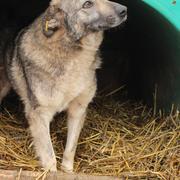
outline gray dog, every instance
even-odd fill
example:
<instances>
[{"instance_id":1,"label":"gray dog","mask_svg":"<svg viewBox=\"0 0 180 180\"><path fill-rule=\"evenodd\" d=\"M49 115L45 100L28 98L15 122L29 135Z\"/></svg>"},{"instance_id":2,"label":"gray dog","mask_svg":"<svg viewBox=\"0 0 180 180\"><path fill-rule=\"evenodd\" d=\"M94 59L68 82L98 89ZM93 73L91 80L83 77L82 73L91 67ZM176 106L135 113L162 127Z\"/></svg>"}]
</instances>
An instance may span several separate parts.
<instances>
[{"instance_id":1,"label":"gray dog","mask_svg":"<svg viewBox=\"0 0 180 180\"><path fill-rule=\"evenodd\" d=\"M56 113L67 109L68 118L67 123L68 128L67 141L62 162L62 169L67 172L73 172L74 157L80 132L83 126L87 107L96 93L96 80L95 71L100 65L100 59L98 55L98 50L103 38L103 31L110 28L115 27L119 25L127 19L127 8L119 4L105 0L51 0L50 4L47 10L28 27L21 31L13 42L9 43L5 51L6 54L3 60L6 66L2 65L2 57L0 61L0 101L5 97L11 87L16 91L23 101L25 108L25 114L29 124L30 129L34 142L35 149L43 167L52 171L57 171L55 155L51 141L49 125Z\"/></svg>"}]
</instances>

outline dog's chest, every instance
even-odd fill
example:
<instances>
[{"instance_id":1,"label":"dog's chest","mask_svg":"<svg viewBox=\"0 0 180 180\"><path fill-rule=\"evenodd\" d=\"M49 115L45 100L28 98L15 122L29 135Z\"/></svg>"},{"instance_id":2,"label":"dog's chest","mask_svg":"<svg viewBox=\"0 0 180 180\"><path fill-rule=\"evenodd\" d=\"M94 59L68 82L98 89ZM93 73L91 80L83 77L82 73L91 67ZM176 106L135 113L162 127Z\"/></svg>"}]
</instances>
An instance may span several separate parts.
<instances>
[{"instance_id":1,"label":"dog's chest","mask_svg":"<svg viewBox=\"0 0 180 180\"><path fill-rule=\"evenodd\" d=\"M48 77L43 75L40 77L40 81L34 86L35 94L39 104L48 106L52 106L56 108L61 111L67 107L70 101L71 101L78 96L89 87L90 87L94 80L95 73L95 69L93 65L95 60L95 59L94 55L91 55L83 54L78 56L71 59L66 65L63 70L59 67L56 67L55 70L56 72L61 71L57 77L57 73L52 75Z\"/></svg>"}]
</instances>

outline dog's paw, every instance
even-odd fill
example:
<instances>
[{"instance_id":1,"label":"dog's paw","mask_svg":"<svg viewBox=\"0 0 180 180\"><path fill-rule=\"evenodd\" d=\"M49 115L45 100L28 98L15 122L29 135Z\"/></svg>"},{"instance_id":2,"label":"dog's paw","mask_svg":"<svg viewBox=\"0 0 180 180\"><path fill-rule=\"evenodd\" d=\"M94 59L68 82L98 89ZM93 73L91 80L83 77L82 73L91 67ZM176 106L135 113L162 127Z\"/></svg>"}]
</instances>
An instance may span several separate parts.
<instances>
[{"instance_id":1,"label":"dog's paw","mask_svg":"<svg viewBox=\"0 0 180 180\"><path fill-rule=\"evenodd\" d=\"M62 162L61 166L61 170L69 174L72 174L73 172L73 161L71 156L69 153L68 155L64 153Z\"/></svg>"},{"instance_id":2,"label":"dog's paw","mask_svg":"<svg viewBox=\"0 0 180 180\"><path fill-rule=\"evenodd\" d=\"M72 168L69 168L62 165L61 168L62 171L68 174L73 174L74 173Z\"/></svg>"},{"instance_id":3,"label":"dog's paw","mask_svg":"<svg viewBox=\"0 0 180 180\"><path fill-rule=\"evenodd\" d=\"M57 172L57 168L58 167L54 166L50 168L49 167L49 171L53 173L56 173Z\"/></svg>"},{"instance_id":4,"label":"dog's paw","mask_svg":"<svg viewBox=\"0 0 180 180\"><path fill-rule=\"evenodd\" d=\"M57 172L57 165L55 164L57 164L55 160L51 160L49 161L45 162L47 163L42 163L43 168L47 171L54 172L54 173Z\"/></svg>"}]
</instances>

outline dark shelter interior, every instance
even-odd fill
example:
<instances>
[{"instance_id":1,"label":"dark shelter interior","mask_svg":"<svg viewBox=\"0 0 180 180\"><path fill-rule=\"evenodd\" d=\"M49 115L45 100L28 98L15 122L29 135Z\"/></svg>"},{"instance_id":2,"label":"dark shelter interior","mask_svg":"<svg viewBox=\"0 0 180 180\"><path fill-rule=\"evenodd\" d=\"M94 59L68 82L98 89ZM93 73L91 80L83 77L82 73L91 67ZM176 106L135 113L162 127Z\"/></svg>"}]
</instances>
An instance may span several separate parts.
<instances>
[{"instance_id":1,"label":"dark shelter interior","mask_svg":"<svg viewBox=\"0 0 180 180\"><path fill-rule=\"evenodd\" d=\"M102 69L98 70L98 80L99 92L104 92L106 93L111 92L125 85L125 91L128 93L126 98L144 102L149 105L153 105L155 101L160 109L169 109L174 102L178 107L180 103L180 62L177 61L177 57L180 56L178 50L178 43L179 35L167 21L156 12L147 6L144 6L142 2L138 0L124 0L120 1L116 0L118 2L128 6L128 21L122 26L106 32L105 35L104 41L101 47L101 51L103 62ZM0 28L1 30L7 27L13 27L18 31L29 24L48 7L49 0L32 0L28 1L20 0L12 0L8 2L7 0L0 0ZM122 91L119 91L114 94L114 98L118 100L121 98Z\"/></svg>"}]
</instances>

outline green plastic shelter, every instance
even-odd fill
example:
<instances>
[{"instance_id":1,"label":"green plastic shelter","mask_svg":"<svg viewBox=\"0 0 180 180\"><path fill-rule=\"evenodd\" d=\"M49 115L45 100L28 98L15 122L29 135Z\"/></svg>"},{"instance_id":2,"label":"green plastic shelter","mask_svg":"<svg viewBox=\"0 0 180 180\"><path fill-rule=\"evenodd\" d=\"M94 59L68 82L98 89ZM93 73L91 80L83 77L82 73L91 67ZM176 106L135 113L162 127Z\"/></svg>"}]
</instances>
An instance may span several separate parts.
<instances>
[{"instance_id":1,"label":"green plastic shelter","mask_svg":"<svg viewBox=\"0 0 180 180\"><path fill-rule=\"evenodd\" d=\"M180 107L180 0L122 0L123 3L128 6L128 12L129 16L127 26L128 33L125 38L125 42L128 41L128 51L130 55L129 66L129 91L132 96L136 98L137 97L152 105L156 100L157 106L161 109L171 109L173 103L176 107Z\"/></svg>"},{"instance_id":2,"label":"green plastic shelter","mask_svg":"<svg viewBox=\"0 0 180 180\"><path fill-rule=\"evenodd\" d=\"M180 107L180 0L142 0L145 4L153 9L157 12L156 16L162 16L169 26L169 27L165 25L163 25L163 21L158 21L161 23L158 28L164 28L165 33L167 38L166 43L170 45L169 48L170 46L169 52L168 50L164 51L165 55L167 52L167 56L170 63L169 67L169 71L164 72L167 73L164 78L166 78L162 80L167 82L166 83L167 87L165 87L164 91L168 90L166 91L168 92L163 95L163 88L159 93L161 94L157 94L159 98L159 102L162 103L165 108L170 108L171 104L175 104L176 106Z\"/></svg>"},{"instance_id":3,"label":"green plastic shelter","mask_svg":"<svg viewBox=\"0 0 180 180\"><path fill-rule=\"evenodd\" d=\"M179 32L180 30L180 0L143 0L146 4L150 6L156 10L166 18Z\"/></svg>"}]
</instances>

